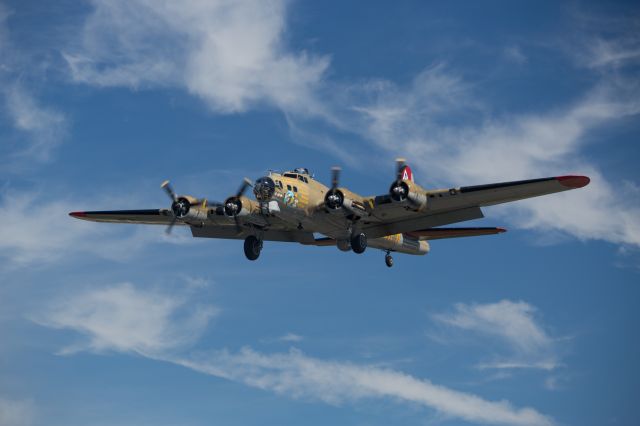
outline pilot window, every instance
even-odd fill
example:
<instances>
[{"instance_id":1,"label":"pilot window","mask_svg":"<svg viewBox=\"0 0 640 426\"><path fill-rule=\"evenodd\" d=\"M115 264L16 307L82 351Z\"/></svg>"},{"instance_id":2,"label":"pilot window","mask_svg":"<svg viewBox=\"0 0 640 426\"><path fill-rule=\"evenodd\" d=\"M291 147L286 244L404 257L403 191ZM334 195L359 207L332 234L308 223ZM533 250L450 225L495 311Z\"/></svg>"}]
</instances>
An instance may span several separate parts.
<instances>
[{"instance_id":1,"label":"pilot window","mask_svg":"<svg viewBox=\"0 0 640 426\"><path fill-rule=\"evenodd\" d=\"M293 186L293 190L294 192L298 192L298 190L296 186Z\"/></svg>"},{"instance_id":2,"label":"pilot window","mask_svg":"<svg viewBox=\"0 0 640 426\"><path fill-rule=\"evenodd\" d=\"M287 188L290 192L292 189L291 185L287 185Z\"/></svg>"},{"instance_id":3,"label":"pilot window","mask_svg":"<svg viewBox=\"0 0 640 426\"><path fill-rule=\"evenodd\" d=\"M308 179L305 177L303 177L304 182L307 183L308 183Z\"/></svg>"}]
</instances>

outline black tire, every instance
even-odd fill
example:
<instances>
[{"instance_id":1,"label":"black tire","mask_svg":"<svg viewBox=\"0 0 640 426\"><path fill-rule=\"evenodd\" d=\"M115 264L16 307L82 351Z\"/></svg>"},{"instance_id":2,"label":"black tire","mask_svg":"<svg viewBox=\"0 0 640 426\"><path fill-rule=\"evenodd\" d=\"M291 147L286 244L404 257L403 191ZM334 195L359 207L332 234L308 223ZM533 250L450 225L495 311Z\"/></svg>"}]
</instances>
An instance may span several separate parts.
<instances>
[{"instance_id":1,"label":"black tire","mask_svg":"<svg viewBox=\"0 0 640 426\"><path fill-rule=\"evenodd\" d=\"M393 258L391 255L386 255L385 258L385 262L387 267L391 268L392 267L394 263Z\"/></svg>"},{"instance_id":2,"label":"black tire","mask_svg":"<svg viewBox=\"0 0 640 426\"><path fill-rule=\"evenodd\" d=\"M363 233L358 233L360 234L355 234L351 239L351 245L352 249L355 253L360 254L364 252L366 250L367 246L367 238L365 234Z\"/></svg>"},{"instance_id":3,"label":"black tire","mask_svg":"<svg viewBox=\"0 0 640 426\"><path fill-rule=\"evenodd\" d=\"M254 236L248 236L244 242L244 252L247 259L253 261L258 259L262 247L262 243Z\"/></svg>"}]
</instances>

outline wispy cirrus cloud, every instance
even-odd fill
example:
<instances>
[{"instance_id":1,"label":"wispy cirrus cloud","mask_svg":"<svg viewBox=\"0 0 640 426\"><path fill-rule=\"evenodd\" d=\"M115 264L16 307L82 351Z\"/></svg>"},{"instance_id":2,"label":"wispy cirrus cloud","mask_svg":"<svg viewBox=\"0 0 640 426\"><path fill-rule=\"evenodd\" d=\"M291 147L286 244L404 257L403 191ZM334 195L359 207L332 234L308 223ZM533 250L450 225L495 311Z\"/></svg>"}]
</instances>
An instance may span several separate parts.
<instances>
[{"instance_id":1,"label":"wispy cirrus cloud","mask_svg":"<svg viewBox=\"0 0 640 426\"><path fill-rule=\"evenodd\" d=\"M557 368L560 364L556 346L558 341L550 336L536 317L536 308L528 303L521 301L502 300L498 302L483 304L467 304L461 303L455 304L452 311L432 315L433 320L453 330L458 330L479 336L484 342L486 338L492 338L502 343L503 353L496 359L479 363L475 366L480 370L491 369L509 370L518 369L537 369L550 371Z\"/></svg>"},{"instance_id":2,"label":"wispy cirrus cloud","mask_svg":"<svg viewBox=\"0 0 640 426\"><path fill-rule=\"evenodd\" d=\"M81 36L67 47L64 54L74 81L99 87L166 87L182 89L204 100L215 113L242 112L265 104L284 111L293 139L330 152L347 163L374 162L382 155L408 157L428 186L482 183L574 173L587 174L593 179L588 187L571 193L520 202L494 211L513 226L588 240L601 240L620 245L640 246L640 204L585 153L587 145L594 143L590 135L640 113L640 84L633 73L621 72L622 65L638 63L638 38L628 24L606 38L583 29L579 40L564 54L593 75L594 84L563 103L524 113L497 112L492 99L478 89L478 82L464 77L462 73L443 62L423 69L406 85L372 76L348 82L328 78L328 57L290 49L286 42L287 3L283 1L208 2L197 0L181 3L110 0L93 3L93 9L85 21ZM502 59L522 64L527 58L526 45L507 45Z\"/></svg>"},{"instance_id":3,"label":"wispy cirrus cloud","mask_svg":"<svg viewBox=\"0 0 640 426\"><path fill-rule=\"evenodd\" d=\"M43 104L22 80L24 74L28 74L26 69L31 65L25 65L28 61L23 60L21 51L14 46L8 29L7 22L11 15L10 9L0 3L0 113L5 116L5 121L13 128L14 132L2 138L4 145L2 149L3 158L0 164L4 170L19 170L21 160L42 161L48 160L53 149L68 135L69 121L68 117L55 107Z\"/></svg>"},{"instance_id":4,"label":"wispy cirrus cloud","mask_svg":"<svg viewBox=\"0 0 640 426\"><path fill-rule=\"evenodd\" d=\"M0 259L6 260L0 266L0 270L7 270L36 265L48 264L66 259L74 259L78 255L90 254L112 260L122 260L129 259L149 243L161 242L175 244L193 243L193 239L189 236L181 237L181 232L175 232L169 237L165 235L161 226L153 225L136 227L133 233L127 225L100 224L77 220L67 215L75 206L90 205L111 205L117 201L121 203L121 197L104 195L102 200L94 198L81 201L65 197L54 199L38 190L21 191L13 190L0 191L0 215L4 218L0 223Z\"/></svg>"},{"instance_id":5,"label":"wispy cirrus cloud","mask_svg":"<svg viewBox=\"0 0 640 426\"><path fill-rule=\"evenodd\" d=\"M130 284L120 284L75 294L55 302L35 318L38 323L48 327L74 330L85 336L85 341L71 348L70 353L76 350L133 352L152 359L175 363L202 373L243 383L249 386L267 390L291 397L318 400L331 404L339 404L374 398L386 398L420 405L434 410L441 416L488 424L529 425L552 425L555 421L531 408L518 408L506 401L490 401L473 394L454 390L398 371L373 366L313 358L293 349L286 353L264 354L247 347L235 352L224 350L184 353L184 346L194 342L205 330L207 321L214 317L214 307L203 305L195 310L184 311L187 299L156 291L144 291Z\"/></svg>"},{"instance_id":6,"label":"wispy cirrus cloud","mask_svg":"<svg viewBox=\"0 0 640 426\"><path fill-rule=\"evenodd\" d=\"M318 112L321 108L312 94L315 86L320 82L329 63L327 58L302 52L295 53L286 48L284 34L286 26L286 1L278 0L263 1L245 0L235 2L191 0L179 4L167 1L160 2L109 0L92 2L94 9L86 21L78 44L70 46L65 55L75 81L104 87L121 86L134 88L155 87L179 87L203 99L214 111L223 113L242 112L253 106L264 104L295 112L311 111Z\"/></svg>"},{"instance_id":7,"label":"wispy cirrus cloud","mask_svg":"<svg viewBox=\"0 0 640 426\"><path fill-rule=\"evenodd\" d=\"M71 353L83 350L98 352L109 351L132 352L147 356L170 352L177 348L182 348L194 342L202 333L211 320L217 316L219 311L215 306L199 304L191 298L188 293L178 296L171 296L151 290L144 291L138 289L128 282L109 287L88 291L73 297L71 302L62 300L49 306L45 314L37 316L34 320L52 328L76 330L88 338L86 342L63 349L62 353Z\"/></svg>"},{"instance_id":8,"label":"wispy cirrus cloud","mask_svg":"<svg viewBox=\"0 0 640 426\"><path fill-rule=\"evenodd\" d=\"M472 84L442 64L425 70L405 88L388 81L364 86L362 92L352 100L351 109L344 114L352 124L351 128L390 157L402 152L422 175L437 180L426 185L462 185L568 174L587 174L593 179L588 187L571 193L520 202L494 210L517 227L568 234L584 240L597 239L619 244L640 245L640 205L620 183L611 182L582 151L591 142L590 132L616 123L620 119L640 114L640 85L614 79L604 81L574 102L547 112L515 114L497 114L492 111L490 101L477 96Z\"/></svg>"},{"instance_id":9,"label":"wispy cirrus cloud","mask_svg":"<svg viewBox=\"0 0 640 426\"><path fill-rule=\"evenodd\" d=\"M0 424L8 426L29 426L33 424L35 419L35 407L32 401L28 400L21 400L11 399L0 396Z\"/></svg>"}]
</instances>

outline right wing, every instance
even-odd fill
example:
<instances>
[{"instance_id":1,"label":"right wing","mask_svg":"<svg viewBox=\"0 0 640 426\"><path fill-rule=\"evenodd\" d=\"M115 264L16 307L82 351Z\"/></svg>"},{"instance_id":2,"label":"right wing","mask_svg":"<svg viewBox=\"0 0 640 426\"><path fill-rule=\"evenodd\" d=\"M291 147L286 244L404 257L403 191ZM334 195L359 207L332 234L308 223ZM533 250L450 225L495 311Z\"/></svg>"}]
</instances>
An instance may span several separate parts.
<instances>
[{"instance_id":1,"label":"right wing","mask_svg":"<svg viewBox=\"0 0 640 426\"><path fill-rule=\"evenodd\" d=\"M68 213L72 217L88 221L114 223L170 225L173 220L173 213L168 209L148 209L146 210L123 210L76 212ZM206 223L200 226L190 224L180 220L175 222L175 225L186 225L190 226L193 237L231 239L243 239L254 232L246 228L237 228L233 219L225 218L224 222L212 223ZM289 229L281 225L262 232L261 238L266 241L310 243L314 241L313 233L294 229Z\"/></svg>"},{"instance_id":2,"label":"right wing","mask_svg":"<svg viewBox=\"0 0 640 426\"><path fill-rule=\"evenodd\" d=\"M497 227L469 227L465 228L433 228L409 232L405 235L423 240L428 240L443 239L463 237L490 235L506 232L506 229Z\"/></svg>"}]
</instances>

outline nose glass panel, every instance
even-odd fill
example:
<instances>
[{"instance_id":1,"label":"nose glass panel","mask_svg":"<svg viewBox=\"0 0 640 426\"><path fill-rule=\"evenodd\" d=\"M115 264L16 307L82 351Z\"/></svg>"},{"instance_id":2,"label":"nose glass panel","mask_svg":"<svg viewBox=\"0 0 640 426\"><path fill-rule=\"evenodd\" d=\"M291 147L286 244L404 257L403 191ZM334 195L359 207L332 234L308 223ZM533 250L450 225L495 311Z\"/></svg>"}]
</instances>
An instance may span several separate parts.
<instances>
[{"instance_id":1,"label":"nose glass panel","mask_svg":"<svg viewBox=\"0 0 640 426\"><path fill-rule=\"evenodd\" d=\"M255 182L253 191L255 195L257 200L262 201L267 201L271 199L275 192L275 183L270 177L266 176L258 179Z\"/></svg>"}]
</instances>

